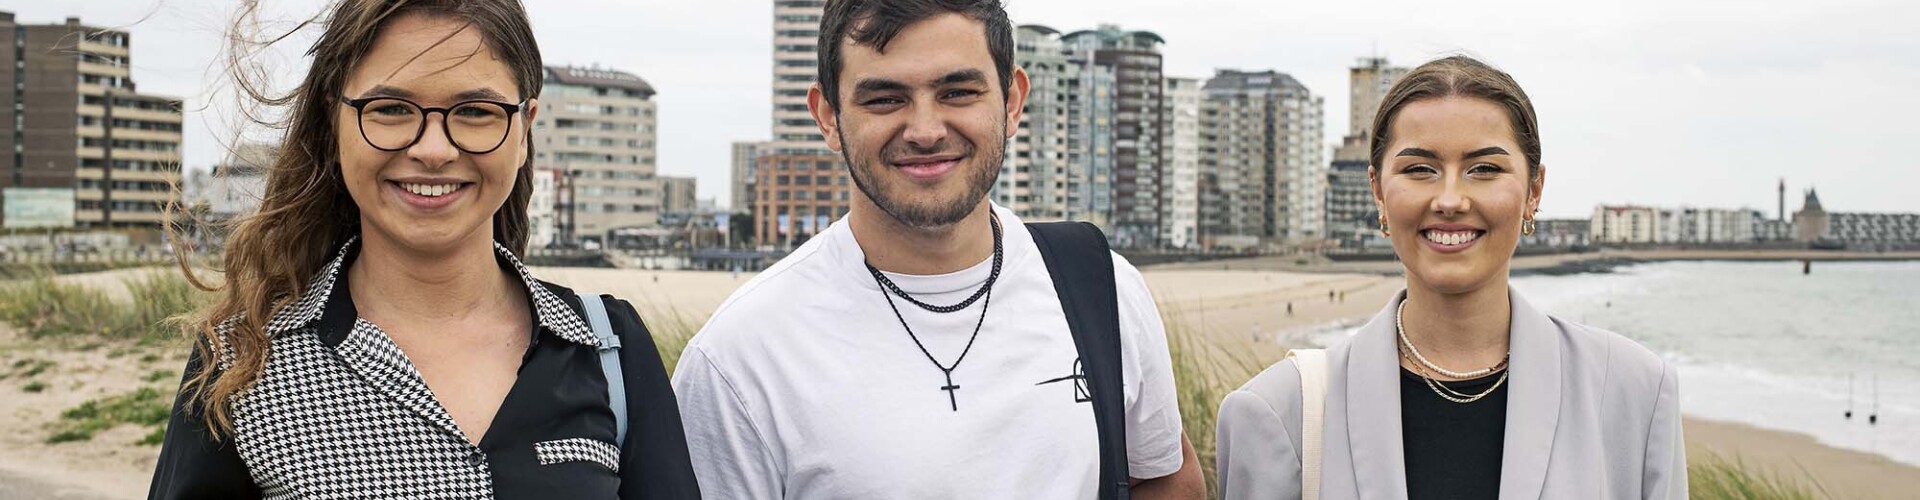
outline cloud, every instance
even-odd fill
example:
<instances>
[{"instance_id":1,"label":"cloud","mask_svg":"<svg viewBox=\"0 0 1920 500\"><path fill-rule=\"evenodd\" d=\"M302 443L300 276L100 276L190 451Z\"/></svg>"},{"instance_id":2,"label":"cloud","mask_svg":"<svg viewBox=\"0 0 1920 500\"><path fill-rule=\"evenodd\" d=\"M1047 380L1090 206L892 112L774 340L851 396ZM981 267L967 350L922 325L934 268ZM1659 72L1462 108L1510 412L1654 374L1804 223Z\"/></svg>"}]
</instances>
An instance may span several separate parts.
<instances>
[{"instance_id":1,"label":"cloud","mask_svg":"<svg viewBox=\"0 0 1920 500\"><path fill-rule=\"evenodd\" d=\"M1357 57L1383 53L1404 66L1457 51L1477 55L1512 73L1530 92L1540 113L1550 177L1545 209L1550 216L1586 216L1596 202L1771 208L1777 179L1786 177L1794 190L1817 185L1830 209L1846 211L1920 211L1905 189L1920 182L1920 169L1903 166L1903 141L1916 130L1907 121L1920 107L1920 39L1911 35L1911 20L1920 19L1920 3L1902 0L1789 1L1785 0L1632 0L1604 2L1449 1L1272 2L1245 0L1007 0L1014 21L1071 30L1107 23L1157 32L1167 39L1166 62L1170 75L1206 77L1216 68L1275 69L1290 73L1326 98L1329 135L1347 130L1347 69ZM700 176L700 196L726 199L729 142L769 136L772 8L766 0L679 1L538 0L529 5L545 58L551 63L600 64L639 73L659 90L661 173ZM28 23L56 22L70 14L103 26L149 18L133 27L135 75L143 90L183 96L192 104L217 86L217 75L205 74L235 0L93 0L4 7ZM190 167L203 167L218 158L206 126L190 123L186 155ZM284 5L291 12L320 5L309 0Z\"/></svg>"}]
</instances>

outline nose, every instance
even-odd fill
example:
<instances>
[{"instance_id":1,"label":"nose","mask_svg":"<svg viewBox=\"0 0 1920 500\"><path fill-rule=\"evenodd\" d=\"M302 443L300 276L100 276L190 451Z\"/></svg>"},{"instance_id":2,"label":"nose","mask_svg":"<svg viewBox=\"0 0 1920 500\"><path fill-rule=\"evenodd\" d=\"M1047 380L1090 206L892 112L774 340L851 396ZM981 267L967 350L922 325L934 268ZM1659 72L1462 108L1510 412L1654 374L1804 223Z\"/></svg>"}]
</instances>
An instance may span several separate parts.
<instances>
[{"instance_id":1,"label":"nose","mask_svg":"<svg viewBox=\"0 0 1920 500\"><path fill-rule=\"evenodd\" d=\"M1460 185L1460 178L1456 176L1448 176L1443 184L1442 191L1431 201L1431 208L1434 212L1447 217L1452 217L1471 210L1471 202Z\"/></svg>"},{"instance_id":2,"label":"nose","mask_svg":"<svg viewBox=\"0 0 1920 500\"><path fill-rule=\"evenodd\" d=\"M938 106L923 105L914 107L902 136L903 140L916 149L926 150L937 148L947 135L948 131L942 115L938 110Z\"/></svg>"},{"instance_id":3,"label":"nose","mask_svg":"<svg viewBox=\"0 0 1920 500\"><path fill-rule=\"evenodd\" d=\"M455 160L460 153L447 134L444 115L430 114L425 117L424 129L421 136L407 151L408 156L431 168L438 168Z\"/></svg>"}]
</instances>

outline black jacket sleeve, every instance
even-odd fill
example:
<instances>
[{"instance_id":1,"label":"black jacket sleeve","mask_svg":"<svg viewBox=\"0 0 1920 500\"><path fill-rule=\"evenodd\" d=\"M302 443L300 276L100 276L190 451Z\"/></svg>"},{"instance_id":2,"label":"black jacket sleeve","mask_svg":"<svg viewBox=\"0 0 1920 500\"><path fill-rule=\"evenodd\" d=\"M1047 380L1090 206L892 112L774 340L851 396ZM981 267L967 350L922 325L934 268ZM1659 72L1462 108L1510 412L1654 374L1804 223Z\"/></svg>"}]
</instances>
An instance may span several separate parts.
<instances>
[{"instance_id":1,"label":"black jacket sleeve","mask_svg":"<svg viewBox=\"0 0 1920 500\"><path fill-rule=\"evenodd\" d=\"M631 304L610 297L606 302L611 326L622 341L621 362L625 379L629 420L627 440L623 447L619 495L622 500L699 499L700 493L692 466L683 426L668 375L651 334Z\"/></svg>"},{"instance_id":2,"label":"black jacket sleeve","mask_svg":"<svg viewBox=\"0 0 1920 500\"><path fill-rule=\"evenodd\" d=\"M178 394L168 425L149 493L149 500L253 499L262 498L262 493L249 474L233 443L214 440L201 417L201 413L191 394ZM189 359L182 377L189 377L203 367L197 351Z\"/></svg>"}]
</instances>

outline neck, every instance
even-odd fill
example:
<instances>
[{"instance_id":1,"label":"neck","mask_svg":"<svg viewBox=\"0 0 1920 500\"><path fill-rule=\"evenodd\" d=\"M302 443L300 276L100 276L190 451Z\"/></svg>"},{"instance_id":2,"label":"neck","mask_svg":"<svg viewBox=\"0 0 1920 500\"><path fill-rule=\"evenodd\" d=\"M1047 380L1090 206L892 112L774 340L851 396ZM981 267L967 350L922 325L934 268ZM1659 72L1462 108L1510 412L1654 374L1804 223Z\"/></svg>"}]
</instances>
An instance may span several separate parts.
<instances>
[{"instance_id":1,"label":"neck","mask_svg":"<svg viewBox=\"0 0 1920 500\"><path fill-rule=\"evenodd\" d=\"M363 230L359 255L348 270L350 292L360 316L371 321L404 324L442 324L496 311L504 312L520 309L511 305L522 292L513 282L514 278L498 266L490 240L458 244L448 249L432 252L406 248L372 230Z\"/></svg>"},{"instance_id":2,"label":"neck","mask_svg":"<svg viewBox=\"0 0 1920 500\"><path fill-rule=\"evenodd\" d=\"M1504 280L1463 293L1441 293L1423 285L1416 279L1409 279L1407 298L1401 320L1407 336L1427 359L1442 367L1457 371L1470 371L1498 364L1508 353L1512 315L1508 286Z\"/></svg>"},{"instance_id":3,"label":"neck","mask_svg":"<svg viewBox=\"0 0 1920 500\"><path fill-rule=\"evenodd\" d=\"M913 275L932 275L956 272L977 264L992 256L991 205L984 200L967 216L955 224L930 228L908 226L887 214L863 195L856 193L856 200L849 212L849 225L868 263L883 271Z\"/></svg>"}]
</instances>

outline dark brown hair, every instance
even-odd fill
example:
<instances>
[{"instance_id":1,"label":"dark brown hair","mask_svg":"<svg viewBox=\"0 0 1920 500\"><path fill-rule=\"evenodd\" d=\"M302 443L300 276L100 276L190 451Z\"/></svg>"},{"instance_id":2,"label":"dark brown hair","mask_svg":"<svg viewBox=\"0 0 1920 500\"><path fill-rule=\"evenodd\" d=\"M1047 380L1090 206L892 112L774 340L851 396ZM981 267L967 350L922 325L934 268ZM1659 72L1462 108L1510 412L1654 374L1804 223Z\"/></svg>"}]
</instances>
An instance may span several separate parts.
<instances>
[{"instance_id":1,"label":"dark brown hair","mask_svg":"<svg viewBox=\"0 0 1920 500\"><path fill-rule=\"evenodd\" d=\"M841 108L838 77L842 68L840 41L848 40L884 53L886 45L906 26L939 14L957 13L982 23L989 51L995 66L1003 99L1007 99L1011 83L1014 44L1011 22L1000 0L829 0L826 4L817 45L819 83L828 101L836 111Z\"/></svg>"},{"instance_id":2,"label":"dark brown hair","mask_svg":"<svg viewBox=\"0 0 1920 500\"><path fill-rule=\"evenodd\" d=\"M288 94L277 94L265 83L271 71L253 59L264 47L288 38L293 32L259 35L258 0L247 0L233 19L225 58L231 78L249 106L243 106L252 124L285 130L278 156L269 168L260 208L231 225L225 242L223 285L215 289L198 280L186 260L187 250L177 251L183 271L197 287L223 293L185 322L184 332L192 339L202 367L190 375L182 390L191 395L206 425L216 436L232 429L228 408L231 398L255 382L264 368L271 340L264 328L274 312L315 291L304 289L348 239L359 233L359 209L347 192L338 161L335 122L345 81L388 23L406 13L454 19L479 32L490 48L510 69L522 98L538 97L543 80L543 64L524 8L519 0L339 0L325 19L308 19L293 31L318 23L325 30L306 54L313 60L301 83ZM527 210L531 192L532 143L529 132L527 162L520 167L512 193L493 216L493 239L523 255L530 231ZM262 119L256 107L285 108L284 120Z\"/></svg>"},{"instance_id":3,"label":"dark brown hair","mask_svg":"<svg viewBox=\"0 0 1920 500\"><path fill-rule=\"evenodd\" d=\"M1400 110L1407 105L1419 101L1454 96L1474 97L1490 101L1506 109L1518 143L1527 162L1529 182L1538 178L1541 162L1541 149L1536 114L1528 96L1510 75L1472 57L1456 55L1428 62L1414 69L1395 82L1381 103L1373 122L1370 155L1372 169L1382 168L1384 154L1392 138L1390 126Z\"/></svg>"}]
</instances>

